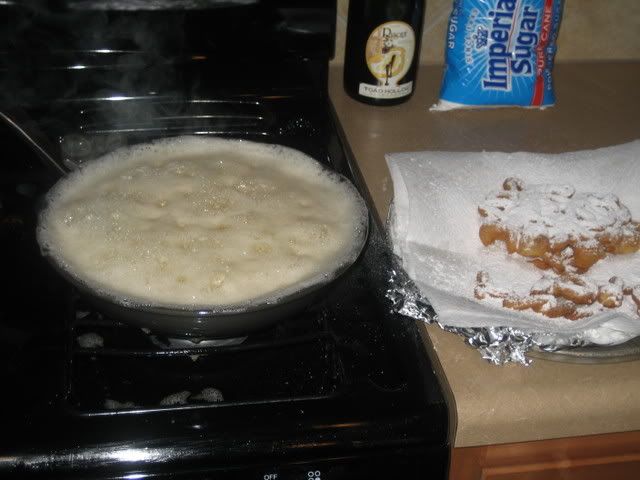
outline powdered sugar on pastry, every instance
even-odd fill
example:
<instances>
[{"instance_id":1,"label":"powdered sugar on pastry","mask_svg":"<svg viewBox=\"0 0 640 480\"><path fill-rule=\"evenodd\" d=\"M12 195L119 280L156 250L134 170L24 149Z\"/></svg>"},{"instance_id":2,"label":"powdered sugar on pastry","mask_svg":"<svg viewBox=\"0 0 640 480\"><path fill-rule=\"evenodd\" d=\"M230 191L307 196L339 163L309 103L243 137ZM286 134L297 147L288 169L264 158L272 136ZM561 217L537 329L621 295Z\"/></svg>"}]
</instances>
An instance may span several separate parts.
<instances>
[{"instance_id":1,"label":"powdered sugar on pastry","mask_svg":"<svg viewBox=\"0 0 640 480\"><path fill-rule=\"evenodd\" d=\"M561 275L545 274L531 286L529 292L525 293L509 290L494 284L485 270L477 273L474 295L478 300L500 299L503 307L514 310L523 311L529 310L553 318L563 317L569 320L577 320L591 316L609 309L616 309L624 306L628 312L634 303L640 309L640 285L633 288L626 288L623 280L618 277L611 277L607 283L599 285L584 276L573 274L565 274Z\"/></svg>"},{"instance_id":2,"label":"powdered sugar on pastry","mask_svg":"<svg viewBox=\"0 0 640 480\"><path fill-rule=\"evenodd\" d=\"M625 288L624 281L618 277L612 277L608 284L600 285L597 296L598 301L604 306L608 308L618 308L623 304Z\"/></svg>"},{"instance_id":3,"label":"powdered sugar on pastry","mask_svg":"<svg viewBox=\"0 0 640 480\"><path fill-rule=\"evenodd\" d=\"M559 273L565 271L565 265L570 264L579 271L585 271L608 253L617 254L636 252L640 247L640 224L633 222L628 208L621 203L617 196L609 193L577 192L573 186L548 184L528 185L518 178L508 178L504 181L502 190L490 193L478 207L478 211L481 216L480 238L484 245L489 245L499 240L505 243L508 252L534 258L534 265L543 268L552 268Z\"/></svg>"}]
</instances>

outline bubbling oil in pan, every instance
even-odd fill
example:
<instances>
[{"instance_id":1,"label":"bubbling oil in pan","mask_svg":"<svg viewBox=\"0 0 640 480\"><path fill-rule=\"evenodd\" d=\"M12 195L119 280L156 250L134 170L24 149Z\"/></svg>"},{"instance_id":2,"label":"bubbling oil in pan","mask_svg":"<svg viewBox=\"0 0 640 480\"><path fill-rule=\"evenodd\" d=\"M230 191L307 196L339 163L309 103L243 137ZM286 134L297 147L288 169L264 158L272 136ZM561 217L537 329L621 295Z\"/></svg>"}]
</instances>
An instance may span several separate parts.
<instances>
[{"instance_id":1,"label":"bubbling oil in pan","mask_svg":"<svg viewBox=\"0 0 640 480\"><path fill-rule=\"evenodd\" d=\"M245 304L260 299L274 300L311 285L357 257L367 228L367 211L363 200L350 182L301 152L286 147L245 141L198 137L177 137L118 150L92 162L58 183L49 194L47 206L40 216L38 238L42 249L75 278L97 292L130 304L193 308Z\"/></svg>"}]
</instances>

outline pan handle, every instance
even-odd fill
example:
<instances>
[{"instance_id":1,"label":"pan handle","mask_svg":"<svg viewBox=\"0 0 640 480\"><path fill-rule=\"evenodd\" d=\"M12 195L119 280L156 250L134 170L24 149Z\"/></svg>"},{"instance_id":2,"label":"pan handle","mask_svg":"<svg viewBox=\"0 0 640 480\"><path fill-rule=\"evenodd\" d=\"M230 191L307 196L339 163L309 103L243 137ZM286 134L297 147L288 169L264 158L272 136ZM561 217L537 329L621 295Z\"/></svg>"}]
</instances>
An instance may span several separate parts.
<instances>
[{"instance_id":1,"label":"pan handle","mask_svg":"<svg viewBox=\"0 0 640 480\"><path fill-rule=\"evenodd\" d=\"M0 118L22 138L37 155L40 160L44 163L46 167L53 171L57 176L62 177L67 175L71 169L66 167L59 161L57 152L53 145L36 124L25 112L15 106L8 109L0 110Z\"/></svg>"}]
</instances>

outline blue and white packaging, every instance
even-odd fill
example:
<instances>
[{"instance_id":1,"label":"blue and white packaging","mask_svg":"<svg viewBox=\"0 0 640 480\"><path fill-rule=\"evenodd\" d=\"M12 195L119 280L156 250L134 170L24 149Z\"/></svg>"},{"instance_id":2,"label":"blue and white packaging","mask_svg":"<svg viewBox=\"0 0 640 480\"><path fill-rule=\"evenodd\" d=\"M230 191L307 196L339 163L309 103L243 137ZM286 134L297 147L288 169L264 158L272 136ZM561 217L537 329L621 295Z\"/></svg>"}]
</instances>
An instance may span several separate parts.
<instances>
[{"instance_id":1,"label":"blue and white packaging","mask_svg":"<svg viewBox=\"0 0 640 480\"><path fill-rule=\"evenodd\" d=\"M553 62L556 50L556 41L562 13L563 0L455 0L449 22L446 39L445 68L439 101L432 110L446 110L461 108L512 106L542 108L553 105L555 101L552 79Z\"/></svg>"}]
</instances>

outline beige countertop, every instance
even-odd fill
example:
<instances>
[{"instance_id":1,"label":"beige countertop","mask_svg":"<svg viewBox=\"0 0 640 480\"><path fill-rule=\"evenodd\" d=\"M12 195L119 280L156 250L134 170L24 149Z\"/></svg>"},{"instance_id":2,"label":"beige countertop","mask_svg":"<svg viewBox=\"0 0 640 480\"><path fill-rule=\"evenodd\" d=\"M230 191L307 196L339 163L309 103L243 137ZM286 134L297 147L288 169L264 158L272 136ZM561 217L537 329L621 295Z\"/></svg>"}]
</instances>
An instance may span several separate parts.
<instances>
[{"instance_id":1,"label":"beige countertop","mask_svg":"<svg viewBox=\"0 0 640 480\"><path fill-rule=\"evenodd\" d=\"M640 63L559 64L555 70L557 106L543 111L512 109L477 111L428 112L428 107L437 100L442 68L436 66L422 67L417 81L418 89L410 101L395 107L372 107L352 100L343 92L340 68L333 68L330 74L330 94L349 143L379 214L384 219L394 192L383 155L389 152L432 150L476 151L481 150L559 152L607 146L640 138ZM517 365L495 366L482 359L477 351L466 345L461 337L443 331L436 326L421 326L432 342L454 397L457 422L454 445L458 447L495 444L614 432L640 430L640 361L606 364L573 364L537 359L528 367Z\"/></svg>"}]
</instances>

